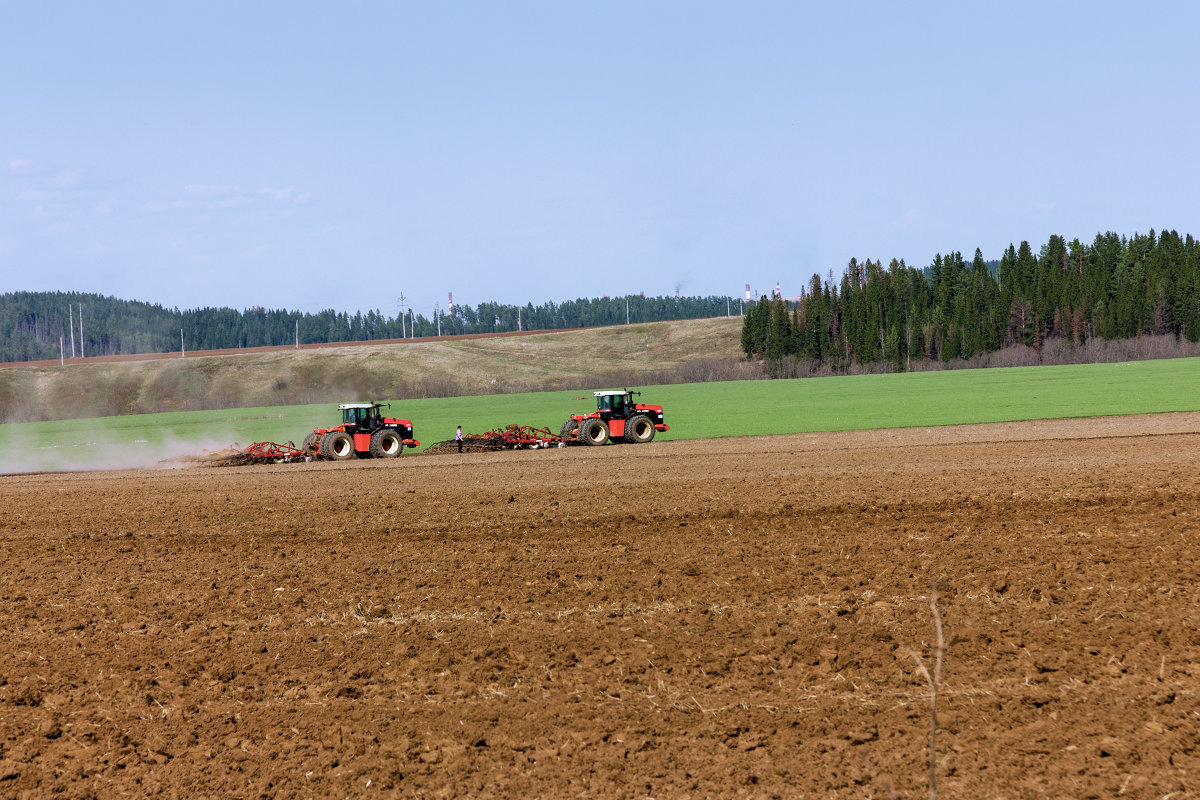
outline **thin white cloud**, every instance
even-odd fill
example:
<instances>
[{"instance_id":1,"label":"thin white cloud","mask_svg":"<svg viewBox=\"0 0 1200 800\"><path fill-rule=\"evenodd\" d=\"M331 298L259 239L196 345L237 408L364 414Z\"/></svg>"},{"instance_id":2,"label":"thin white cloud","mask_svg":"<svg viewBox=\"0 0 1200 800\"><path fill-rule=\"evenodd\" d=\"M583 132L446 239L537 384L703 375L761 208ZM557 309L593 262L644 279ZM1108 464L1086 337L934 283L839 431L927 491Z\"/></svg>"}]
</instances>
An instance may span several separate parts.
<instances>
[{"instance_id":1,"label":"thin white cloud","mask_svg":"<svg viewBox=\"0 0 1200 800\"><path fill-rule=\"evenodd\" d=\"M10 173L17 175L30 175L37 174L40 170L37 164L31 160L27 159L15 159L10 161L8 165Z\"/></svg>"},{"instance_id":2,"label":"thin white cloud","mask_svg":"<svg viewBox=\"0 0 1200 800\"><path fill-rule=\"evenodd\" d=\"M887 223L887 230L895 232L905 232L917 230L921 230L929 226L931 221L928 215L919 209L911 208L899 216L894 218Z\"/></svg>"},{"instance_id":3,"label":"thin white cloud","mask_svg":"<svg viewBox=\"0 0 1200 800\"><path fill-rule=\"evenodd\" d=\"M169 213L174 212L211 211L248 207L254 203L253 198L245 196L216 196L207 198L152 201L144 205L148 211Z\"/></svg>"},{"instance_id":4,"label":"thin white cloud","mask_svg":"<svg viewBox=\"0 0 1200 800\"><path fill-rule=\"evenodd\" d=\"M58 172L47 181L47 185L56 188L71 188L78 187L84 184L86 177L82 170L63 170Z\"/></svg>"},{"instance_id":5,"label":"thin white cloud","mask_svg":"<svg viewBox=\"0 0 1200 800\"><path fill-rule=\"evenodd\" d=\"M8 169L11 174L34 178L21 182L21 188L16 195L21 207L17 212L19 216L27 219L76 218L89 216L99 207L105 207L105 213L110 213L114 201L112 181L97 180L95 176L82 169L63 167L46 168L28 159L17 159L9 162Z\"/></svg>"},{"instance_id":6,"label":"thin white cloud","mask_svg":"<svg viewBox=\"0 0 1200 800\"><path fill-rule=\"evenodd\" d=\"M255 198L239 186L208 184L189 184L182 187L183 198L147 202L146 208L153 212L189 212L225 210L250 206L255 202Z\"/></svg>"},{"instance_id":7,"label":"thin white cloud","mask_svg":"<svg viewBox=\"0 0 1200 800\"><path fill-rule=\"evenodd\" d=\"M242 189L237 186L211 185L200 184L189 184L184 187L184 194L193 195L204 197L223 197L233 195L239 195L243 193Z\"/></svg>"},{"instance_id":8,"label":"thin white cloud","mask_svg":"<svg viewBox=\"0 0 1200 800\"><path fill-rule=\"evenodd\" d=\"M308 192L299 191L293 187L269 188L249 190L237 185L189 184L183 187L183 198L148 202L145 207L149 210L155 212L205 211L244 208L259 204L264 201L288 205L298 205L308 202L312 195Z\"/></svg>"},{"instance_id":9,"label":"thin white cloud","mask_svg":"<svg viewBox=\"0 0 1200 800\"><path fill-rule=\"evenodd\" d=\"M265 188L259 190L259 194L280 202L285 202L299 204L307 202L311 197L311 193L299 191L292 187L285 187L281 188Z\"/></svg>"},{"instance_id":10,"label":"thin white cloud","mask_svg":"<svg viewBox=\"0 0 1200 800\"><path fill-rule=\"evenodd\" d=\"M253 205L255 201L253 197L244 195L228 196L221 199L210 201L206 204L208 208L221 209L226 209L243 208Z\"/></svg>"}]
</instances>

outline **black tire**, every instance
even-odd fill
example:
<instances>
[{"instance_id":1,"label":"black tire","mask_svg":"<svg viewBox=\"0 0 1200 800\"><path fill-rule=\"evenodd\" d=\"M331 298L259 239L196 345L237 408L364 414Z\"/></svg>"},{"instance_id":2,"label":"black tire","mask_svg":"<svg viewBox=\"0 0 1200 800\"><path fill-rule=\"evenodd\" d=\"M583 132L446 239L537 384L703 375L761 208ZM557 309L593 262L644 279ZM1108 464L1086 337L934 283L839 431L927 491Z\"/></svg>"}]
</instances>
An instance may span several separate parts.
<instances>
[{"instance_id":1,"label":"black tire","mask_svg":"<svg viewBox=\"0 0 1200 800\"><path fill-rule=\"evenodd\" d=\"M562 426L560 433L561 441L568 443L571 441L571 434L577 431L579 423L575 419L568 418Z\"/></svg>"},{"instance_id":2,"label":"black tire","mask_svg":"<svg viewBox=\"0 0 1200 800\"><path fill-rule=\"evenodd\" d=\"M598 446L606 444L609 440L609 428L601 419L593 418L581 422L579 428L579 440L584 443L591 446Z\"/></svg>"},{"instance_id":3,"label":"black tire","mask_svg":"<svg viewBox=\"0 0 1200 800\"><path fill-rule=\"evenodd\" d=\"M647 443L653 440L657 429L646 415L636 415L625 422L623 438L626 443Z\"/></svg>"},{"instance_id":4,"label":"black tire","mask_svg":"<svg viewBox=\"0 0 1200 800\"><path fill-rule=\"evenodd\" d=\"M320 453L323 457L331 460L342 461L350 459L355 453L352 437L343 431L332 431L321 438Z\"/></svg>"},{"instance_id":5,"label":"black tire","mask_svg":"<svg viewBox=\"0 0 1200 800\"><path fill-rule=\"evenodd\" d=\"M312 455L318 453L318 448L313 446L318 437L316 433L312 432L307 435L302 442L300 449L307 454Z\"/></svg>"},{"instance_id":6,"label":"black tire","mask_svg":"<svg viewBox=\"0 0 1200 800\"><path fill-rule=\"evenodd\" d=\"M371 437L370 450L371 455L376 458L396 458L403 452L404 446L402 438L394 429L382 429L375 432Z\"/></svg>"}]
</instances>

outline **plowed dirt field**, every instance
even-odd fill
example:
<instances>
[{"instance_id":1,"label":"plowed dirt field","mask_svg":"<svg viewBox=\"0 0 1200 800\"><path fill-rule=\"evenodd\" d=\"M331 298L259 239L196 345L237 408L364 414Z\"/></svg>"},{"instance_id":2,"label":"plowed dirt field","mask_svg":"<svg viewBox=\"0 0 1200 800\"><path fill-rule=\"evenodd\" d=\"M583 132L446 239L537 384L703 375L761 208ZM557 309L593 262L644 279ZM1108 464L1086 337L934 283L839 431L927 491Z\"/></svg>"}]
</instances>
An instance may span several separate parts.
<instances>
[{"instance_id":1,"label":"plowed dirt field","mask_svg":"<svg viewBox=\"0 0 1200 800\"><path fill-rule=\"evenodd\" d=\"M1200 413L1139 417L402 458L396 461L1 476L0 797L779 797L927 796L931 692L912 654L933 670L936 640L930 589L936 585L946 647L937 707L937 791L941 797L1196 797L1200 787Z\"/></svg>"}]
</instances>

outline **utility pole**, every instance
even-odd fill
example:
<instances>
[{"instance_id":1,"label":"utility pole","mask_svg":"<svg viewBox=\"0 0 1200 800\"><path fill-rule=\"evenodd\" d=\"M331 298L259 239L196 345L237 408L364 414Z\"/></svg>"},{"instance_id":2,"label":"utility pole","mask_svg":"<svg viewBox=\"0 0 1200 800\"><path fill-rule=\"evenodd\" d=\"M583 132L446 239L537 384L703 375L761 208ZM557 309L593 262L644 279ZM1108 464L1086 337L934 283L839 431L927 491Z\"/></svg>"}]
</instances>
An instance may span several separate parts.
<instances>
[{"instance_id":1,"label":"utility pole","mask_svg":"<svg viewBox=\"0 0 1200 800\"><path fill-rule=\"evenodd\" d=\"M60 334L60 366L65 365L65 354L63 342L63 339Z\"/></svg>"},{"instance_id":2,"label":"utility pole","mask_svg":"<svg viewBox=\"0 0 1200 800\"><path fill-rule=\"evenodd\" d=\"M84 338L82 318L82 304L79 304L80 332L80 358L84 358L85 356Z\"/></svg>"},{"instance_id":3,"label":"utility pole","mask_svg":"<svg viewBox=\"0 0 1200 800\"><path fill-rule=\"evenodd\" d=\"M522 326L521 315L521 308L522 307L518 306L518 332L523 330Z\"/></svg>"},{"instance_id":4,"label":"utility pole","mask_svg":"<svg viewBox=\"0 0 1200 800\"><path fill-rule=\"evenodd\" d=\"M627 296L626 301L626 324L629 325L630 323L630 312L629 299Z\"/></svg>"},{"instance_id":5,"label":"utility pole","mask_svg":"<svg viewBox=\"0 0 1200 800\"><path fill-rule=\"evenodd\" d=\"M406 298L402 291L397 299L397 305L398 315L402 325L402 334L401 339L406 338L404 315L407 309Z\"/></svg>"},{"instance_id":6,"label":"utility pole","mask_svg":"<svg viewBox=\"0 0 1200 800\"><path fill-rule=\"evenodd\" d=\"M435 304L435 318L437 325L437 336L440 337L441 335L440 320L440 304Z\"/></svg>"},{"instance_id":7,"label":"utility pole","mask_svg":"<svg viewBox=\"0 0 1200 800\"><path fill-rule=\"evenodd\" d=\"M75 357L75 342L73 320L74 320L73 305L69 304L68 308L69 314L70 340L73 360Z\"/></svg>"},{"instance_id":8,"label":"utility pole","mask_svg":"<svg viewBox=\"0 0 1200 800\"><path fill-rule=\"evenodd\" d=\"M297 350L299 345L298 340L298 318L295 322L295 347Z\"/></svg>"},{"instance_id":9,"label":"utility pole","mask_svg":"<svg viewBox=\"0 0 1200 800\"><path fill-rule=\"evenodd\" d=\"M181 339L181 358L186 358L186 351L184 341L184 332L182 327L180 331Z\"/></svg>"}]
</instances>

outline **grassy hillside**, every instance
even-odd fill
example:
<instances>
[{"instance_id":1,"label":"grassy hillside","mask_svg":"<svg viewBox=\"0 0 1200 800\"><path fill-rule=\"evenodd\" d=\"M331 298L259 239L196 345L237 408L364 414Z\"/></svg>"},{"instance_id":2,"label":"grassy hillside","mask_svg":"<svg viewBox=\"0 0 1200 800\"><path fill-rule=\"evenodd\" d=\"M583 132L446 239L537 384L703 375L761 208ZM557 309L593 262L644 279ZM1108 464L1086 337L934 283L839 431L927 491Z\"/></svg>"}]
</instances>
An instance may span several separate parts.
<instances>
[{"instance_id":1,"label":"grassy hillside","mask_svg":"<svg viewBox=\"0 0 1200 800\"><path fill-rule=\"evenodd\" d=\"M600 385L664 383L738 379L758 376L759 366L742 361L739 342L742 323L740 317L639 324L505 338L446 340L308 350L293 350L113 363L87 362L47 367L13 367L0 369L0 423L115 416L119 415L338 402L383 398L428 398L571 389Z\"/></svg>"}]
</instances>

